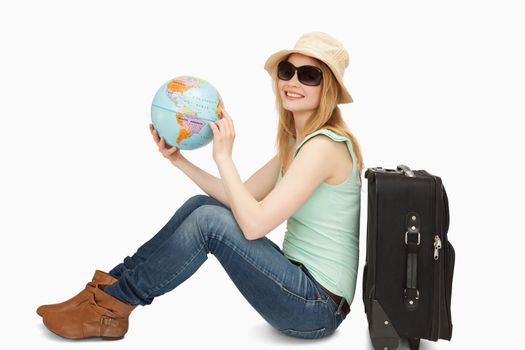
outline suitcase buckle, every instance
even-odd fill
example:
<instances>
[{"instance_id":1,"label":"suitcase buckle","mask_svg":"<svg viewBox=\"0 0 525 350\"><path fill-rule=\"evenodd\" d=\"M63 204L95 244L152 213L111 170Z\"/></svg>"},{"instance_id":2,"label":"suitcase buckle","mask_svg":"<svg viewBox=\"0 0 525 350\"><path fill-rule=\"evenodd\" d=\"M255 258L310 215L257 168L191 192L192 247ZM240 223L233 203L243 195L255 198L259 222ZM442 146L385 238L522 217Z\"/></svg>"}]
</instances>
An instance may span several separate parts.
<instances>
[{"instance_id":1,"label":"suitcase buckle","mask_svg":"<svg viewBox=\"0 0 525 350\"><path fill-rule=\"evenodd\" d=\"M416 232L411 232L409 233L408 230L405 234L405 244L408 245L408 236L409 234L411 235L415 235L416 233ZM417 232L417 240L417 245L420 245L420 232ZM411 243L413 243L415 242L411 240Z\"/></svg>"},{"instance_id":2,"label":"suitcase buckle","mask_svg":"<svg viewBox=\"0 0 525 350\"><path fill-rule=\"evenodd\" d=\"M419 303L419 290L414 288L408 288L404 290L404 304L408 311L414 311L418 309Z\"/></svg>"},{"instance_id":3,"label":"suitcase buckle","mask_svg":"<svg viewBox=\"0 0 525 350\"><path fill-rule=\"evenodd\" d=\"M415 299L419 299L419 290L415 288L410 288L410 292L409 290L408 292L406 287L404 290L404 296L405 298L412 297ZM409 291L411 295L409 297ZM415 295L413 294L415 291Z\"/></svg>"}]
</instances>

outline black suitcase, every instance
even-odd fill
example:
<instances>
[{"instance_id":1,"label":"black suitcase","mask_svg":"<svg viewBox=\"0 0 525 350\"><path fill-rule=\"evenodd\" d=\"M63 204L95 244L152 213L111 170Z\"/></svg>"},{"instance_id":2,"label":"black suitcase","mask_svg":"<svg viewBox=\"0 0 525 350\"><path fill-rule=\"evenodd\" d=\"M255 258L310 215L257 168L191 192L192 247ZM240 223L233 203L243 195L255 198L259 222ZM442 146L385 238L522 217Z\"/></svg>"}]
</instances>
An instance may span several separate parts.
<instances>
[{"instance_id":1,"label":"black suitcase","mask_svg":"<svg viewBox=\"0 0 525 350\"><path fill-rule=\"evenodd\" d=\"M366 263L363 274L363 300L368 321L370 336L374 349L389 350L397 348L400 338L408 340L411 349L418 349L421 338L436 341L440 339L450 340L452 333L451 310L451 293L455 254L454 249L447 239L449 220L448 198L440 177L431 174L424 170L412 170L404 165L398 165L396 169L368 168L365 173L368 183L367 239L366 250Z\"/></svg>"}]
</instances>

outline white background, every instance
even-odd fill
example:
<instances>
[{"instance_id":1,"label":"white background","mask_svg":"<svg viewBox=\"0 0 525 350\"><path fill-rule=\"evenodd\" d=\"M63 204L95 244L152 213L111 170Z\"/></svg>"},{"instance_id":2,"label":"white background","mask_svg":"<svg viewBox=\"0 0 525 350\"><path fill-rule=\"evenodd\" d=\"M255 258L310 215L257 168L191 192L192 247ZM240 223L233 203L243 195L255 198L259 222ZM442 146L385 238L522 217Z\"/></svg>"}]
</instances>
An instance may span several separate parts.
<instances>
[{"instance_id":1,"label":"white background","mask_svg":"<svg viewBox=\"0 0 525 350\"><path fill-rule=\"evenodd\" d=\"M243 298L213 255L190 279L149 306L136 309L130 318L130 329L125 338L116 342L62 340L45 329L35 311L40 304L63 301L80 291L96 269L108 270L157 232L188 197L203 191L159 154L148 130L150 104L156 90L167 80L180 75L195 75L210 81L220 92L237 129L233 158L243 181L274 155L277 118L270 78L263 68L266 57L279 50L292 47L303 32L322 30L341 40L351 57L344 79L355 103L341 106L345 118L362 147L366 167L394 168L400 163L441 176L449 195L451 218L449 236L457 255L452 301L453 341L422 342L421 349L516 348L522 343L523 291L517 286L523 275L523 143L524 91L523 12L516 1L259 1L255 2L198 1L127 1L29 1L1 2L0 109L1 282L0 347L6 349L29 348L142 348L149 346L168 348L278 348L371 349L361 295L362 270L365 257L367 187L363 185L359 277L352 311L333 336L315 341L304 341L281 335L272 329ZM210 144L199 150L182 152L195 164L218 177ZM267 236L281 246L285 223Z\"/></svg>"}]
</instances>

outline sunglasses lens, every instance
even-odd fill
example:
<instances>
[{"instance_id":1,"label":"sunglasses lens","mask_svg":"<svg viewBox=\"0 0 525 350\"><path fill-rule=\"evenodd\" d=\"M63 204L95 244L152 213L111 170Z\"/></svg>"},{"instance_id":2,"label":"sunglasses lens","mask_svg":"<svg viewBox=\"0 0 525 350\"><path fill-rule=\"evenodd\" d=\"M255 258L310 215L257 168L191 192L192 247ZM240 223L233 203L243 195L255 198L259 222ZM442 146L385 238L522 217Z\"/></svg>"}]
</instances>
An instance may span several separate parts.
<instances>
[{"instance_id":1,"label":"sunglasses lens","mask_svg":"<svg viewBox=\"0 0 525 350\"><path fill-rule=\"evenodd\" d=\"M322 79L322 71L318 68L314 66L305 65L297 68L298 74L298 79L302 84L312 86L316 86L320 84ZM281 61L278 65L277 75L279 79L286 81L290 80L294 76L296 68L290 62L286 61Z\"/></svg>"},{"instance_id":2,"label":"sunglasses lens","mask_svg":"<svg viewBox=\"0 0 525 350\"><path fill-rule=\"evenodd\" d=\"M322 79L322 71L319 69L315 67L311 66L302 66L298 68L298 77L300 82L306 85L312 86L316 86L319 85Z\"/></svg>"},{"instance_id":3,"label":"sunglasses lens","mask_svg":"<svg viewBox=\"0 0 525 350\"><path fill-rule=\"evenodd\" d=\"M295 73L295 70L292 64L287 61L283 61L279 63L278 68L278 78L286 81L291 79Z\"/></svg>"}]
</instances>

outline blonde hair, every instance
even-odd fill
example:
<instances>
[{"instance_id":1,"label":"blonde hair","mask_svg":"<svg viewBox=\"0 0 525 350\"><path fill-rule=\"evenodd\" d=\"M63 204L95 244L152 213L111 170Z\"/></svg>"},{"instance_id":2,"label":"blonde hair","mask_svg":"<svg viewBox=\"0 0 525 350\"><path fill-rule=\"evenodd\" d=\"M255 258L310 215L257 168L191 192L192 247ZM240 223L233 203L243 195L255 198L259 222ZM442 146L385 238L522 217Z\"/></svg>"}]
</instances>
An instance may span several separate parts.
<instances>
[{"instance_id":1,"label":"blonde hair","mask_svg":"<svg viewBox=\"0 0 525 350\"><path fill-rule=\"evenodd\" d=\"M351 140L354 152L357 158L358 170L359 178L361 176L364 165L361 149L359 144L355 136L350 131L342 116L341 112L337 104L340 94L340 89L339 84L329 67L321 61L316 59L323 73L323 77L320 102L318 107L310 116L305 124L304 134L307 135L320 129L328 129L339 135L344 136ZM292 137L296 138L294 120L292 112L284 109L281 98L278 92L277 84L278 80L277 76L277 72L272 72L272 86L276 97L275 102L279 117L277 135L275 144L279 155L279 159L282 169L287 169L289 158L294 149L292 149L293 143Z\"/></svg>"}]
</instances>

